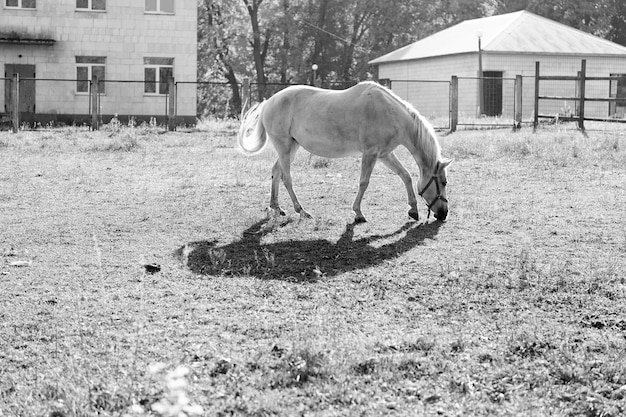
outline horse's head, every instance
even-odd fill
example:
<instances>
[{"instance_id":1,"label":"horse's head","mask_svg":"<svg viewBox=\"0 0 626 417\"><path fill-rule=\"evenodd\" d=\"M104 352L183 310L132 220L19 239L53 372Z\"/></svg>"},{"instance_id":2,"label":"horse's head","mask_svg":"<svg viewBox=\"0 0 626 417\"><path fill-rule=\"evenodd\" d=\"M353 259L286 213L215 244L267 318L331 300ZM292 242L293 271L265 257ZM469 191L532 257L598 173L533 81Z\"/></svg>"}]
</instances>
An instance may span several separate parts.
<instances>
[{"instance_id":1,"label":"horse's head","mask_svg":"<svg viewBox=\"0 0 626 417\"><path fill-rule=\"evenodd\" d=\"M452 161L451 159L445 159L437 162L433 172L421 176L418 189L418 193L424 200L430 211L434 212L434 217L440 221L445 221L448 211L448 201L446 195L446 188L447 182L446 173L446 169Z\"/></svg>"}]
</instances>

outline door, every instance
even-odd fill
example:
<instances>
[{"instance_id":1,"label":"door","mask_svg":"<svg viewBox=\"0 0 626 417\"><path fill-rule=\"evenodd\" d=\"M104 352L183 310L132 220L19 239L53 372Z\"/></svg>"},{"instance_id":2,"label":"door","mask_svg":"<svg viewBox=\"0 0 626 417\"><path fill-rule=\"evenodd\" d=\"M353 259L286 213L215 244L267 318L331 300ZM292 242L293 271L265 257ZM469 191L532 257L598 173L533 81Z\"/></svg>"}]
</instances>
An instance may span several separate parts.
<instances>
[{"instance_id":1,"label":"door","mask_svg":"<svg viewBox=\"0 0 626 417\"><path fill-rule=\"evenodd\" d=\"M614 117L623 118L626 114L626 74L611 74L611 77L620 77L616 80L610 80L610 97L618 99L617 101L613 101L609 103L609 117Z\"/></svg>"},{"instance_id":2,"label":"door","mask_svg":"<svg viewBox=\"0 0 626 417\"><path fill-rule=\"evenodd\" d=\"M483 84L484 104L485 108L483 114L490 116L502 116L502 108L503 76L503 72L499 71L486 71L482 74L484 79Z\"/></svg>"},{"instance_id":3,"label":"door","mask_svg":"<svg viewBox=\"0 0 626 417\"><path fill-rule=\"evenodd\" d=\"M14 75L19 74L20 81L19 88L19 102L20 120L29 123L33 122L36 107L35 98L35 65L9 64L5 64L5 78L12 80ZM13 90L11 87L12 82L7 80L5 83L5 112L9 113L12 101L11 97Z\"/></svg>"}]
</instances>

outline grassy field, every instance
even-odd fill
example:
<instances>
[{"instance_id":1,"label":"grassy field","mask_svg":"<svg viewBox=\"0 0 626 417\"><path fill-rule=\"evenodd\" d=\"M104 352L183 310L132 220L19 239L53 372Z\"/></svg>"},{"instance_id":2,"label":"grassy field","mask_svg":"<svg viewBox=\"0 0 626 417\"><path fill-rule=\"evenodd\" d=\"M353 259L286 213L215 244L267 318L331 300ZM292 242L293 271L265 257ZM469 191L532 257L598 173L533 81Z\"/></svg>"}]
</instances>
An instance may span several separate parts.
<instances>
[{"instance_id":1,"label":"grassy field","mask_svg":"<svg viewBox=\"0 0 626 417\"><path fill-rule=\"evenodd\" d=\"M300 222L281 188L281 203L288 213L285 218L267 219L272 148L250 159L235 151L234 124L210 124L205 132L167 133L153 127L109 126L97 133L74 129L12 134L0 131L0 416L185 416L270 415L624 416L626 407L626 131L600 124L584 135L567 125L544 127L534 134L529 129L458 132L441 138L444 156L456 158L448 173L450 213L445 224L425 220L425 205L420 205L422 222L409 221L403 183L381 164L376 168L362 208L369 223L353 226L350 207L358 184L359 159L325 160L301 152L293 168L296 193L315 219ZM160 272L148 273L143 265L160 264ZM399 154L415 174L405 151Z\"/></svg>"}]
</instances>

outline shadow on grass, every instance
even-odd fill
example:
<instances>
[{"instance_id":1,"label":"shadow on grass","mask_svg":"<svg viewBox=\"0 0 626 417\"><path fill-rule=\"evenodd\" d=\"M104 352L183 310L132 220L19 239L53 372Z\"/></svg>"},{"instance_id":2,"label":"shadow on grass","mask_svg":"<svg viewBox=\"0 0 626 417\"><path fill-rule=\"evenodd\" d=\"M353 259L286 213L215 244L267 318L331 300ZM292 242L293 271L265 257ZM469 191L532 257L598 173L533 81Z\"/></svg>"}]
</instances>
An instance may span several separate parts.
<instances>
[{"instance_id":1,"label":"shadow on grass","mask_svg":"<svg viewBox=\"0 0 626 417\"><path fill-rule=\"evenodd\" d=\"M423 244L428 239L434 239L443 222L425 223L408 222L397 230L389 234L368 236L354 240L354 232L355 224L348 224L340 239L335 243L324 239L304 240L292 240L274 243L262 244L262 238L274 230L269 219L263 219L245 230L242 238L232 243L220 245L213 241L201 241L189 243L178 249L174 254L194 273L205 275L247 275L265 279L278 279L292 281L314 281L323 276L334 276L344 272L372 267L396 258L415 247Z\"/></svg>"}]
</instances>

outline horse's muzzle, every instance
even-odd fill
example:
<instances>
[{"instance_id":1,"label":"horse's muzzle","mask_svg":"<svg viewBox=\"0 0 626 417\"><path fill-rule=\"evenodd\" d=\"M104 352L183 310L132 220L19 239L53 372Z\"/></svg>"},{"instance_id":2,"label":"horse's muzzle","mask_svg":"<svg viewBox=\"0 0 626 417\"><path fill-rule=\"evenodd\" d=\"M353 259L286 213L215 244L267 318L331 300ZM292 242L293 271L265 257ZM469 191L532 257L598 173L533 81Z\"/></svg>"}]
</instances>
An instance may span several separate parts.
<instances>
[{"instance_id":1,"label":"horse's muzzle","mask_svg":"<svg viewBox=\"0 0 626 417\"><path fill-rule=\"evenodd\" d=\"M434 217L439 221L445 221L448 213L447 214L447 210L440 210L434 213Z\"/></svg>"}]
</instances>

